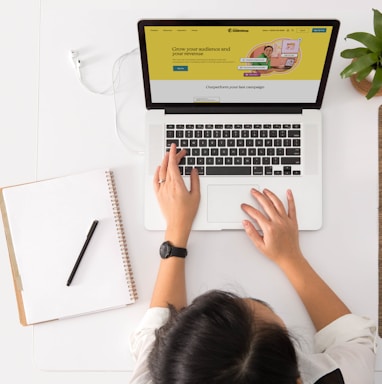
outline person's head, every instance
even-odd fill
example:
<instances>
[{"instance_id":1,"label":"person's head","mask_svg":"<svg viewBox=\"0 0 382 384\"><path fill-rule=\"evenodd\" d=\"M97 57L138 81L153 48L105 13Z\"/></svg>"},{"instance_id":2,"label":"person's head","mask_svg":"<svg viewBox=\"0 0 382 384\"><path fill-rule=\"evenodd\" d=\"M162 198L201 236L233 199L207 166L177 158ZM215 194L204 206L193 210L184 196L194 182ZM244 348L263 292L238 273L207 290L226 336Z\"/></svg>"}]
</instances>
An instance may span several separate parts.
<instances>
[{"instance_id":1,"label":"person's head","mask_svg":"<svg viewBox=\"0 0 382 384\"><path fill-rule=\"evenodd\" d=\"M264 54L269 58L270 58L273 52L273 47L269 45L268 45L264 47Z\"/></svg>"},{"instance_id":2,"label":"person's head","mask_svg":"<svg viewBox=\"0 0 382 384\"><path fill-rule=\"evenodd\" d=\"M299 377L297 358L293 344L281 319L263 302L252 299L244 299L228 292L211 291L198 297L187 307L179 311L170 306L170 317L168 322L157 331L155 344L149 358L149 368L154 383L204 383L218 383L297 384Z\"/></svg>"}]
</instances>

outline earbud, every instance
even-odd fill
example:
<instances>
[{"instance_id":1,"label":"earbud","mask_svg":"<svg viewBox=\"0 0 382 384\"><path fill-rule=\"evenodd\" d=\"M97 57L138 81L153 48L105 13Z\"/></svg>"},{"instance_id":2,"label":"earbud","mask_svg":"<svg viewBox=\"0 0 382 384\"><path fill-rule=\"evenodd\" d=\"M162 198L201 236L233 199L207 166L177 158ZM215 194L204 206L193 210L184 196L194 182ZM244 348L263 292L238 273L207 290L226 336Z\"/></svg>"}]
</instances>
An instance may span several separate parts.
<instances>
[{"instance_id":1,"label":"earbud","mask_svg":"<svg viewBox=\"0 0 382 384\"><path fill-rule=\"evenodd\" d=\"M79 52L77 51L71 50L70 52L72 61L73 61L74 68L79 69L81 62L79 58Z\"/></svg>"}]
</instances>

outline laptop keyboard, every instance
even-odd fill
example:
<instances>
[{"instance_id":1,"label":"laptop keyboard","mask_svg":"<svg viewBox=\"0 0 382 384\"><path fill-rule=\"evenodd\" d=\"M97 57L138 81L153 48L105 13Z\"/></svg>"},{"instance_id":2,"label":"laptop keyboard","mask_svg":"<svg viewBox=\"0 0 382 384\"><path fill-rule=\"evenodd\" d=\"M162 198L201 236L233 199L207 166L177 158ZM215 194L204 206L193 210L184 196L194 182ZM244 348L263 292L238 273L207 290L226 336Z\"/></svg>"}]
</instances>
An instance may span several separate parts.
<instances>
[{"instance_id":1,"label":"laptop keyboard","mask_svg":"<svg viewBox=\"0 0 382 384\"><path fill-rule=\"evenodd\" d=\"M301 176L301 125L293 123L276 124L208 124L166 124L166 147L168 151L172 143L176 143L177 147L185 149L188 154L180 161L179 168L182 175L189 175L193 167L197 167L200 175L243 175L266 176Z\"/></svg>"}]
</instances>

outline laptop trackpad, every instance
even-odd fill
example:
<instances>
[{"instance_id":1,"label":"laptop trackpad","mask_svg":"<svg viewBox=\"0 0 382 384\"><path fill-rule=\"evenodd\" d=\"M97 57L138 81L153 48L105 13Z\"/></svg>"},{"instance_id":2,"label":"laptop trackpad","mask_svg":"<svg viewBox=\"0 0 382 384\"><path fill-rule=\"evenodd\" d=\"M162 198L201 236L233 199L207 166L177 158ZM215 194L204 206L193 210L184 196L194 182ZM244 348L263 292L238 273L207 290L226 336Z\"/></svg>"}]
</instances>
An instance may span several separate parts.
<instances>
[{"instance_id":1,"label":"laptop trackpad","mask_svg":"<svg viewBox=\"0 0 382 384\"><path fill-rule=\"evenodd\" d=\"M207 217L209 222L218 223L241 223L242 220L249 217L242 211L240 206L242 203L246 203L258 208L259 206L255 199L250 195L251 188L259 189L258 185L249 184L247 185L208 185L208 212Z\"/></svg>"}]
</instances>

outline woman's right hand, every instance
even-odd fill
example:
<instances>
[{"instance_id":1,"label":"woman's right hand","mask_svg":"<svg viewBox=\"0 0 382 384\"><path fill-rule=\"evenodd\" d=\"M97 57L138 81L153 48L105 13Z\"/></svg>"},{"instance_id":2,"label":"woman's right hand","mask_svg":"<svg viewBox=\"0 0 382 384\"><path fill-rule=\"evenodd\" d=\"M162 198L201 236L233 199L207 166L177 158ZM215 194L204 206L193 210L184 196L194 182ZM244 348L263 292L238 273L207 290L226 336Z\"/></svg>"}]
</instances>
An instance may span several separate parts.
<instances>
[{"instance_id":1,"label":"woman's right hand","mask_svg":"<svg viewBox=\"0 0 382 384\"><path fill-rule=\"evenodd\" d=\"M258 249L266 256L280 266L287 262L303 257L299 245L298 228L296 210L295 204L292 192L288 189L287 194L288 209L286 210L280 199L272 192L264 189L263 193L255 189L251 189L251 194L258 202L265 213L247 204L242 204L242 209L251 219L257 223L262 233L262 236L250 220L243 220L243 225L247 235Z\"/></svg>"}]
</instances>

